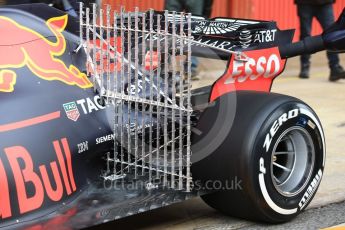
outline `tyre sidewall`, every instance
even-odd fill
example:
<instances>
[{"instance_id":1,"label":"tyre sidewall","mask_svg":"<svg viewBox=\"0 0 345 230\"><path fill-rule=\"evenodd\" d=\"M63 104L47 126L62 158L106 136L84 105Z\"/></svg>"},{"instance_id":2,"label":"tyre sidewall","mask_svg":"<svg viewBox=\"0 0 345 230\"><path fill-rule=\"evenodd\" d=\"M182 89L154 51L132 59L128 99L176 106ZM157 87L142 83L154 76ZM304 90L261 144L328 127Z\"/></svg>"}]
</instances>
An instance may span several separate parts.
<instances>
[{"instance_id":1,"label":"tyre sidewall","mask_svg":"<svg viewBox=\"0 0 345 230\"><path fill-rule=\"evenodd\" d=\"M265 204L261 207L264 214L270 219L274 219L277 221L285 221L296 215L304 209L310 203L320 183L324 168L325 151L323 131L319 120L311 108L304 104L296 101L297 102L288 102L281 105L271 113L261 127L252 150L252 157L250 165L254 165L254 173L253 178L254 188L258 190L259 197L254 198L260 200L260 203ZM293 196L285 196L278 192L274 186L271 176L272 155L275 144L283 133L291 127L298 127L306 130L311 136L315 151L315 162L305 187L299 192ZM278 119L282 116L287 116L288 120L280 124ZM270 143L268 148L266 143L267 139L267 135L269 135ZM277 132L270 133L273 128Z\"/></svg>"}]
</instances>

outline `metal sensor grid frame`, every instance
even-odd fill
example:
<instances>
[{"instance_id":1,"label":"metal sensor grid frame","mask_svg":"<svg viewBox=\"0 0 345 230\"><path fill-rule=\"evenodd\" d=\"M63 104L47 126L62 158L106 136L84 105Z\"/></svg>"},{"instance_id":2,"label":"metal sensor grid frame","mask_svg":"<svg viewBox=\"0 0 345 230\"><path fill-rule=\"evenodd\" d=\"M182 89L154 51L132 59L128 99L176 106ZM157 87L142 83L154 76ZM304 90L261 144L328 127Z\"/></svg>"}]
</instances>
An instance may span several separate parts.
<instances>
[{"instance_id":1,"label":"metal sensor grid frame","mask_svg":"<svg viewBox=\"0 0 345 230\"><path fill-rule=\"evenodd\" d=\"M158 14L152 10L142 14L137 7L133 12L125 12L123 7L119 12L113 11L110 6L98 10L96 5L92 5L92 9L86 8L80 2L80 43L87 56L86 63L89 77L91 76L95 92L100 95L106 105L111 107L112 115L114 142L114 151L106 155L107 169L102 175L105 180L119 180L124 178L144 180L148 185L155 185L178 190L191 191L192 187L192 179L190 170L191 160L191 116L192 112L191 99L191 51L192 39L190 14L171 12L166 11L162 14ZM185 20L171 20L171 17L185 18Z\"/></svg>"}]
</instances>

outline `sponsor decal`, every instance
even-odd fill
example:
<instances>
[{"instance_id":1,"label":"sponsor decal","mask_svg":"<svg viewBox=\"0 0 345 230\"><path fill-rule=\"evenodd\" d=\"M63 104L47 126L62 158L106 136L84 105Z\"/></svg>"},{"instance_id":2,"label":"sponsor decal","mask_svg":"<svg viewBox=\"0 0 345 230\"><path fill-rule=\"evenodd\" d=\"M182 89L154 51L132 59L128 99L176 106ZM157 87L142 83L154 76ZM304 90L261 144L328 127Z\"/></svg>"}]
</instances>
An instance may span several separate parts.
<instances>
[{"instance_id":1,"label":"sponsor decal","mask_svg":"<svg viewBox=\"0 0 345 230\"><path fill-rule=\"evenodd\" d=\"M322 175L323 174L321 169L320 169L311 182L303 196L300 202L299 203L299 208L302 209L308 202L311 198L312 196L315 192L317 188L321 181Z\"/></svg>"},{"instance_id":2,"label":"sponsor decal","mask_svg":"<svg viewBox=\"0 0 345 230\"><path fill-rule=\"evenodd\" d=\"M101 136L103 137L96 138L96 145L100 144L114 140L115 136L114 134L108 134L110 135Z\"/></svg>"},{"instance_id":3,"label":"sponsor decal","mask_svg":"<svg viewBox=\"0 0 345 230\"><path fill-rule=\"evenodd\" d=\"M233 43L232 42L225 39L217 38L217 39L206 37L201 37L197 36L191 38L195 40L192 43L193 46L204 47L212 47L220 49L231 50L238 46ZM160 42L164 42L165 38L165 37L158 38L158 36L156 35L152 35L152 40L157 42L159 38ZM159 54L152 53L154 54L152 55L153 61L153 69L157 68L157 65L155 61L158 57L155 56ZM186 41L183 41L179 38L176 39L176 44L180 45L182 42L182 44ZM150 68L150 63L146 61L145 63L145 67L148 71ZM146 35L145 40L147 40L151 37L148 35Z\"/></svg>"},{"instance_id":4,"label":"sponsor decal","mask_svg":"<svg viewBox=\"0 0 345 230\"><path fill-rule=\"evenodd\" d=\"M250 31L245 29L245 30L240 31L240 37L239 35L240 43L242 46L242 48L248 48L252 42L252 38L253 36Z\"/></svg>"},{"instance_id":5,"label":"sponsor decal","mask_svg":"<svg viewBox=\"0 0 345 230\"><path fill-rule=\"evenodd\" d=\"M256 43L260 43L271 42L275 41L275 37L276 35L277 29L273 29L271 30L263 30L259 31L255 34L254 41L252 42Z\"/></svg>"},{"instance_id":6,"label":"sponsor decal","mask_svg":"<svg viewBox=\"0 0 345 230\"><path fill-rule=\"evenodd\" d=\"M73 121L77 121L80 115L79 111L75 102L71 102L63 104L63 107L65 111L68 118Z\"/></svg>"},{"instance_id":7,"label":"sponsor decal","mask_svg":"<svg viewBox=\"0 0 345 230\"><path fill-rule=\"evenodd\" d=\"M210 100L213 101L222 95L229 92L241 90L248 90L269 92L272 84L273 79L280 74L283 70L285 66L286 60L281 60L279 51L277 47L272 48L243 52L249 57L249 61L244 61L236 60L234 55L232 55L229 66L225 73L221 78L217 80L212 89L211 96Z\"/></svg>"},{"instance_id":8,"label":"sponsor decal","mask_svg":"<svg viewBox=\"0 0 345 230\"><path fill-rule=\"evenodd\" d=\"M216 22L200 21L193 31L193 33L200 33L210 35L216 35L223 34L237 30L241 25L242 24L236 24L228 22Z\"/></svg>"},{"instance_id":9,"label":"sponsor decal","mask_svg":"<svg viewBox=\"0 0 345 230\"><path fill-rule=\"evenodd\" d=\"M239 38L243 48L248 48L251 43L262 43L271 42L275 41L277 30L278 29L265 30L255 31L257 32L253 33L249 30L248 29L244 29L240 31L240 35Z\"/></svg>"},{"instance_id":10,"label":"sponsor decal","mask_svg":"<svg viewBox=\"0 0 345 230\"><path fill-rule=\"evenodd\" d=\"M281 67L279 57L275 54L273 54L268 57L263 56L256 59L249 57L249 60L245 62L243 61L234 60L232 67L232 71L230 76L226 79L225 84L230 84L236 81L240 82L244 82L247 80L255 80L260 77L266 78L270 78L276 75L280 71Z\"/></svg>"},{"instance_id":11,"label":"sponsor decal","mask_svg":"<svg viewBox=\"0 0 345 230\"><path fill-rule=\"evenodd\" d=\"M89 150L88 141L83 141L85 142L80 143L77 145L78 149L78 153L82 153Z\"/></svg>"},{"instance_id":12,"label":"sponsor decal","mask_svg":"<svg viewBox=\"0 0 345 230\"><path fill-rule=\"evenodd\" d=\"M196 21L194 22L196 25L192 32L195 33L200 33L208 35L219 35L224 34L238 30L241 26L252 24L256 24L258 22L252 21L239 20L229 19L218 19L220 20L212 21L208 21L204 20L200 21Z\"/></svg>"},{"instance_id":13,"label":"sponsor decal","mask_svg":"<svg viewBox=\"0 0 345 230\"><path fill-rule=\"evenodd\" d=\"M92 113L96 111L103 110L107 107L103 106L100 102L100 98L102 98L98 95L97 95L92 98L87 97L79 100L70 102L63 104L63 107L65 111L68 118L73 121L77 121L82 113L82 114L87 115Z\"/></svg>"},{"instance_id":14,"label":"sponsor decal","mask_svg":"<svg viewBox=\"0 0 345 230\"><path fill-rule=\"evenodd\" d=\"M100 97L101 96L97 95L93 97L95 98L89 98L81 99L76 101L77 105L80 106L82 111L85 115L90 114L96 111L103 110L107 107L102 105L101 105L100 101Z\"/></svg>"},{"instance_id":15,"label":"sponsor decal","mask_svg":"<svg viewBox=\"0 0 345 230\"><path fill-rule=\"evenodd\" d=\"M299 114L299 109L293 109L295 110L291 110L288 112L283 114L276 120L274 122L270 130L266 135L265 140L263 147L264 147L266 151L267 153L269 149L273 138L276 133L278 130L283 124L284 123L293 118L297 117Z\"/></svg>"},{"instance_id":16,"label":"sponsor decal","mask_svg":"<svg viewBox=\"0 0 345 230\"><path fill-rule=\"evenodd\" d=\"M239 42L244 49L249 47L252 44L272 42L275 41L277 30L278 29L267 30L257 31L253 33L250 30L244 29L240 31L239 40ZM207 37L200 37L195 39L193 46L197 46L206 47L204 46L213 47L219 49L232 50L237 47L238 47L238 45L228 40L223 39L219 38L216 39Z\"/></svg>"},{"instance_id":17,"label":"sponsor decal","mask_svg":"<svg viewBox=\"0 0 345 230\"><path fill-rule=\"evenodd\" d=\"M253 34L250 30L244 29L240 31L240 35L239 38L242 48L248 48L251 44L256 43L260 43L271 42L275 41L277 30L278 29L266 30L257 31L254 33Z\"/></svg>"},{"instance_id":18,"label":"sponsor decal","mask_svg":"<svg viewBox=\"0 0 345 230\"><path fill-rule=\"evenodd\" d=\"M205 38L201 37L201 38L195 40L195 43L191 43L193 44L193 46L209 47L213 47L218 49L231 50L237 46L233 44L233 43L229 41L225 41L218 39L213 39Z\"/></svg>"},{"instance_id":19,"label":"sponsor decal","mask_svg":"<svg viewBox=\"0 0 345 230\"><path fill-rule=\"evenodd\" d=\"M121 130L122 128L126 130L131 136L135 136L133 135L137 134L139 135L143 133L143 130L149 129L151 127L156 127L156 124L144 124L144 126L140 124L141 125L139 125L135 123L131 123L129 124L125 124L121 125L115 124L115 130ZM112 141L115 139L115 134L109 134L107 135L106 135L96 138L96 145Z\"/></svg>"},{"instance_id":20,"label":"sponsor decal","mask_svg":"<svg viewBox=\"0 0 345 230\"><path fill-rule=\"evenodd\" d=\"M20 214L24 214L38 209L42 206L44 201L47 200L57 202L61 201L65 194L70 195L77 190L73 172L71 153L67 139L65 138L52 142L53 146L56 158L56 159L48 164L44 164L38 165L38 163L33 161L32 154L23 146L15 146L4 148L5 155L9 163L9 169L5 170L3 159L0 159L0 188L1 192L0 201L0 218L5 219L10 217L13 215L13 211L18 209ZM11 185L8 182L13 176L15 189L8 187ZM17 198L18 207L14 208L14 204L11 203Z\"/></svg>"},{"instance_id":21,"label":"sponsor decal","mask_svg":"<svg viewBox=\"0 0 345 230\"><path fill-rule=\"evenodd\" d=\"M63 15L65 16L54 17L46 21L46 25L54 35L55 42L50 41L46 37L31 29L21 25L12 19L4 16L0 16L0 27L5 29L4 30L3 36L0 37L0 43L4 45L0 47L0 52L7 55L0 55L0 92L13 92L15 87L17 75L14 71L8 69L17 69L25 66L29 68L33 74L42 79L48 81L59 81L69 85L76 86L82 88L88 88L92 87L92 83L88 79L86 75L79 70L76 66L72 65L67 66L60 58L65 52L66 48L66 41L62 31L64 31L68 21L68 15ZM28 41L35 41L33 42L26 42Z\"/></svg>"},{"instance_id":22,"label":"sponsor decal","mask_svg":"<svg viewBox=\"0 0 345 230\"><path fill-rule=\"evenodd\" d=\"M135 135L135 133L140 134L142 134L143 130L148 129L151 127L152 128L153 128L157 125L155 124L151 124L147 123L143 125L134 123L129 123L131 124L124 124L125 129L126 127L127 133L128 131L130 135Z\"/></svg>"},{"instance_id":23,"label":"sponsor decal","mask_svg":"<svg viewBox=\"0 0 345 230\"><path fill-rule=\"evenodd\" d=\"M142 92L143 86L143 80L139 79L137 81L137 88L135 84L126 84L125 89L125 91L127 94L128 95L136 96L138 93L138 95Z\"/></svg>"},{"instance_id":24,"label":"sponsor decal","mask_svg":"<svg viewBox=\"0 0 345 230\"><path fill-rule=\"evenodd\" d=\"M129 131L130 135L135 135L136 131L137 133L138 134L142 134L143 130L148 129L151 127L152 128L156 127L154 126L156 125L152 123L152 124L147 123L143 125L139 124L139 125L135 123L131 123L129 124L125 124L126 129Z\"/></svg>"}]
</instances>

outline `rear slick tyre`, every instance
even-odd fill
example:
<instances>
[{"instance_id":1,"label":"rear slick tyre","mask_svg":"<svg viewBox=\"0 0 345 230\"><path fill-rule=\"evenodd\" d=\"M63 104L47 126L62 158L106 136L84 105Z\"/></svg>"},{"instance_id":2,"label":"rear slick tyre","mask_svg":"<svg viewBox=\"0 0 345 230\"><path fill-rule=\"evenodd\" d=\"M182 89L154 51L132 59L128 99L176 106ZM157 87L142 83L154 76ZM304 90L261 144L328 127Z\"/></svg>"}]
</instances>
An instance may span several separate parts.
<instances>
[{"instance_id":1,"label":"rear slick tyre","mask_svg":"<svg viewBox=\"0 0 345 230\"><path fill-rule=\"evenodd\" d=\"M288 96L270 93L248 92L244 91L235 93L237 102L235 117L231 124L224 120L224 125L232 125L231 129L218 148L207 157L192 164L192 172L195 181L204 185L210 181L216 181L223 184L233 184L234 180L241 186L217 189L201 198L210 206L226 214L247 219L272 223L279 223L289 221L306 208L313 198L320 183L324 168L325 160L325 141L321 124L314 111L307 105L298 99ZM202 115L196 128L201 133L206 133L205 124L213 121L222 106L226 106L225 100L221 98L216 101L214 106L208 108ZM201 140L202 136L194 136L192 138ZM221 97L230 97L234 95L228 94Z\"/></svg>"}]
</instances>

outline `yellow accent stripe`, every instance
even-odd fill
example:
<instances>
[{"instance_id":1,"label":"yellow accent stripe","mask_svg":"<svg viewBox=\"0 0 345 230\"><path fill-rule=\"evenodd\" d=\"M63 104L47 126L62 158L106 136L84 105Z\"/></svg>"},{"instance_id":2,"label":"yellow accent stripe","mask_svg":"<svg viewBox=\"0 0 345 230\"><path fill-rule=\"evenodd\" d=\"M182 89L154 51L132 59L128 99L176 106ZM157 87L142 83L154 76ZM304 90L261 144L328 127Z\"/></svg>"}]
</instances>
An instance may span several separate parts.
<instances>
[{"instance_id":1,"label":"yellow accent stripe","mask_svg":"<svg viewBox=\"0 0 345 230\"><path fill-rule=\"evenodd\" d=\"M322 229L320 230L345 230L345 223L343 224L334 226Z\"/></svg>"}]
</instances>

